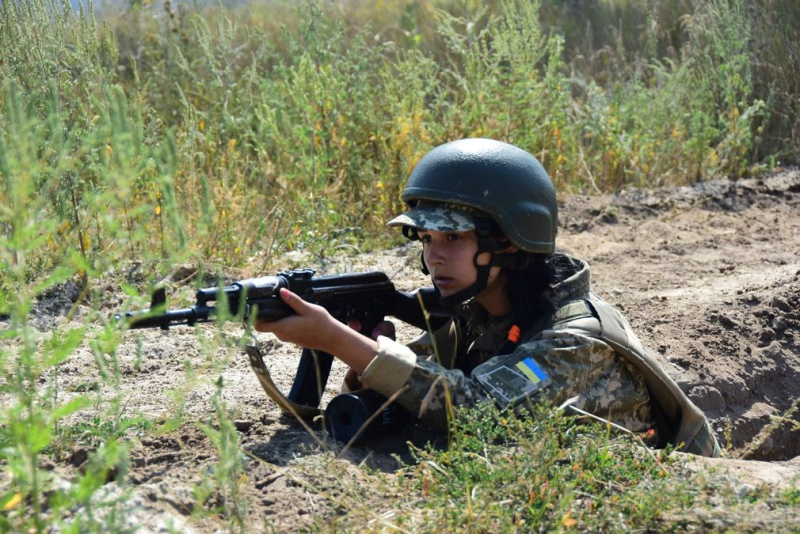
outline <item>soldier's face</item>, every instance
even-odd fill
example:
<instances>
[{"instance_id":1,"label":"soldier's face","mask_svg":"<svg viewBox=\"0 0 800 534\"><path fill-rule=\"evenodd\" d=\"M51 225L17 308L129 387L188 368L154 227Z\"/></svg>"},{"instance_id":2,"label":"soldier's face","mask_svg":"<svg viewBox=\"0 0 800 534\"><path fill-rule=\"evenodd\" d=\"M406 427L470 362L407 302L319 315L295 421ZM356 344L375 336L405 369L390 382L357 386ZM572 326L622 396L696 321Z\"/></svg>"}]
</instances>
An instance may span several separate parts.
<instances>
[{"instance_id":1,"label":"soldier's face","mask_svg":"<svg viewBox=\"0 0 800 534\"><path fill-rule=\"evenodd\" d=\"M423 257L432 277L434 283L444 298L468 287L477 280L477 269L472 261L478 249L477 239L474 231L460 232L443 232L431 230L419 230L418 234L423 245ZM478 263L484 266L490 259L490 255L486 253L479 256ZM490 273L490 281L497 276L499 268L493 267Z\"/></svg>"}]
</instances>

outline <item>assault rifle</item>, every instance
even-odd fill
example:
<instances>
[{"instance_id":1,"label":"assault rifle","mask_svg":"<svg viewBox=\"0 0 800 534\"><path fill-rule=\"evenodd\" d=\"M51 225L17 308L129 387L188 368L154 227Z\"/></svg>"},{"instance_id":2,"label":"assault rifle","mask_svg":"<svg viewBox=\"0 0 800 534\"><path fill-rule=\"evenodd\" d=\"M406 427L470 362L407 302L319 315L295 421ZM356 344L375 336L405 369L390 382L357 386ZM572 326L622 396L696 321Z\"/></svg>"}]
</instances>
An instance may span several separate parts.
<instances>
[{"instance_id":1,"label":"assault rifle","mask_svg":"<svg viewBox=\"0 0 800 534\"><path fill-rule=\"evenodd\" d=\"M153 294L150 309L116 314L115 320L130 329L153 328L167 329L180 325L192 326L196 324L217 321L219 316L240 318L246 322L256 319L270 321L279 320L295 312L278 297L279 289L286 288L307 301L324 307L336 319L356 329L368 337L386 316L392 316L420 329L439 328L450 316L442 309L437 292L431 287L408 292L398 292L385 273L371 272L316 276L314 269L300 269L264 277L242 280L223 287L213 287L197 290L195 306L176 310L166 310L166 292L162 286ZM257 347L248 345L245 349L250 358L250 363L265 391L284 411L302 419L309 419L321 413L319 408L321 393L327 383L333 360L333 355L303 348L295 379L287 399L276 387ZM391 405L375 418L374 413L385 399L370 390L337 396L325 412L328 428L337 440L348 441L355 436L366 437L408 419L399 406ZM366 428L361 428L370 417L374 421Z\"/></svg>"}]
</instances>

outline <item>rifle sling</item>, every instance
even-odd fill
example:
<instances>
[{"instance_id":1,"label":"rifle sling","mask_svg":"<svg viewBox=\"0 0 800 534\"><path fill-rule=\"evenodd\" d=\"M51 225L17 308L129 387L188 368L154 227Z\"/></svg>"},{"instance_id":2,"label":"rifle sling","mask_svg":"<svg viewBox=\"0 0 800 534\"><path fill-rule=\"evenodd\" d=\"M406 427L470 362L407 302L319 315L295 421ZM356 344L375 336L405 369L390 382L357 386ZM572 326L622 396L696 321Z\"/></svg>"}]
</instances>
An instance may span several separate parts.
<instances>
[{"instance_id":1,"label":"rifle sling","mask_svg":"<svg viewBox=\"0 0 800 534\"><path fill-rule=\"evenodd\" d=\"M268 397L272 399L281 409L285 413L292 415L299 419L308 420L312 419L316 416L322 414L322 410L317 407L311 407L298 404L290 400L284 395L280 391L272 379L269 371L264 362L261 352L258 347L251 345L247 345L244 349L248 356L250 364L258 380Z\"/></svg>"}]
</instances>

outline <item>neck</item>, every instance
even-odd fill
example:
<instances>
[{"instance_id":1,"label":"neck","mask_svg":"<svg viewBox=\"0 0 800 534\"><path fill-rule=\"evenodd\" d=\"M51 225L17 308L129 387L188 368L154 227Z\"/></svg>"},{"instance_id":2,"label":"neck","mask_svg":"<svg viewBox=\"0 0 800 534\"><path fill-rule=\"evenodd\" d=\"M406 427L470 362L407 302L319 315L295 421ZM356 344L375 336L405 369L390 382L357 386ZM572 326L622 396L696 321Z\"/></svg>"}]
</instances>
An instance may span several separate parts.
<instances>
[{"instance_id":1,"label":"neck","mask_svg":"<svg viewBox=\"0 0 800 534\"><path fill-rule=\"evenodd\" d=\"M481 305L490 315L497 316L504 316L511 312L512 308L511 303L506 291L507 277L504 273L491 281L483 291L475 297L475 301Z\"/></svg>"}]
</instances>

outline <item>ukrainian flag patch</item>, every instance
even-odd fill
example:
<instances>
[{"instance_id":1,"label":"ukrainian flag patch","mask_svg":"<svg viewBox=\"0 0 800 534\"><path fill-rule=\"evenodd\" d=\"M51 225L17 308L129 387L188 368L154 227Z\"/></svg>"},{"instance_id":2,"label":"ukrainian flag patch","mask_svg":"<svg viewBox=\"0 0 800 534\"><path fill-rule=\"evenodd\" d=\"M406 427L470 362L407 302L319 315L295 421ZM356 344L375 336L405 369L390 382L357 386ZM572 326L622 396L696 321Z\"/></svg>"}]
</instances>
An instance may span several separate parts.
<instances>
[{"instance_id":1,"label":"ukrainian flag patch","mask_svg":"<svg viewBox=\"0 0 800 534\"><path fill-rule=\"evenodd\" d=\"M515 405L527 398L531 397L544 388L550 385L551 381L548 375L531 356L523 352L509 354L495 357L475 368L472 375L495 400L499 403L502 408Z\"/></svg>"},{"instance_id":2,"label":"ukrainian flag patch","mask_svg":"<svg viewBox=\"0 0 800 534\"><path fill-rule=\"evenodd\" d=\"M530 381L536 384L547 379L547 375L538 365L533 359L528 356L524 360L518 362L515 367L521 371Z\"/></svg>"}]
</instances>

